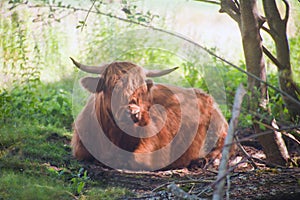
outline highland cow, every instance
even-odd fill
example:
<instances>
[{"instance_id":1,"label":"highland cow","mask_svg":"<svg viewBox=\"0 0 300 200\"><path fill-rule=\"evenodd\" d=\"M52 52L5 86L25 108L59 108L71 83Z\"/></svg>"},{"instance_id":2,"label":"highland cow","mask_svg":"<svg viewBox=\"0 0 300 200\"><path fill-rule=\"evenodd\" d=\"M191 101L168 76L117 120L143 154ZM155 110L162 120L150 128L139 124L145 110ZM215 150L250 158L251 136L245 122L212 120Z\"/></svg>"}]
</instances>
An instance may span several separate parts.
<instances>
[{"instance_id":1,"label":"highland cow","mask_svg":"<svg viewBox=\"0 0 300 200\"><path fill-rule=\"evenodd\" d=\"M90 160L95 158L105 164L117 168L140 170L172 169L186 167L200 158L212 159L220 156L225 137L227 133L228 125L216 103L211 96L199 89L193 88L184 88L163 84L157 84L146 78L165 75L175 70L176 68L164 70L148 70L129 62L115 62L97 67L83 65L72 59L73 63L81 70L100 75L96 77L84 77L81 81L82 86L91 93L86 105L76 119L74 125L74 132L71 144L73 149L73 155L80 160Z\"/></svg>"}]
</instances>

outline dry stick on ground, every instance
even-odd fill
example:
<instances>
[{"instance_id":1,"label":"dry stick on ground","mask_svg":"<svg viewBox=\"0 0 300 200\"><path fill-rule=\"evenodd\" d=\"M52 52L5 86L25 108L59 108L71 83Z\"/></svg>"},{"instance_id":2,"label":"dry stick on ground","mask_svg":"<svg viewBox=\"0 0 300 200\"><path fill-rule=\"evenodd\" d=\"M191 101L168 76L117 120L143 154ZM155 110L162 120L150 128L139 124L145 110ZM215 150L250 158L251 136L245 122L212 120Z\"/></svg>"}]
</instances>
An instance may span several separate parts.
<instances>
[{"instance_id":1,"label":"dry stick on ground","mask_svg":"<svg viewBox=\"0 0 300 200\"><path fill-rule=\"evenodd\" d=\"M221 162L219 168L219 172L217 178L217 180L225 176L223 175L227 173L228 166L228 162L230 155L231 146L227 144L229 144L233 142L234 134L236 128L238 124L238 118L240 114L240 111L243 98L246 93L246 91L242 85L243 84L240 84L236 92L232 112L232 117L230 122L229 127L228 133L226 137L224 146L222 154ZM213 195L213 200L218 200L223 199L225 181L224 177L216 186L216 188Z\"/></svg>"},{"instance_id":2,"label":"dry stick on ground","mask_svg":"<svg viewBox=\"0 0 300 200\"><path fill-rule=\"evenodd\" d=\"M171 183L171 184L167 186L167 190L171 193L177 198L175 199L184 199L195 200L200 198L196 197L198 196L192 195L186 192L180 188L174 183Z\"/></svg>"},{"instance_id":3,"label":"dry stick on ground","mask_svg":"<svg viewBox=\"0 0 300 200\"><path fill-rule=\"evenodd\" d=\"M205 188L198 192L193 192L198 194L197 195L198 197L202 195L204 193L211 188L215 188L216 185L219 184L220 181L226 178L227 175L229 174L236 168L241 164L247 162L247 160L249 159L245 158L244 159L237 163L233 166L228 169L224 175L216 180L211 184L205 187Z\"/></svg>"},{"instance_id":4,"label":"dry stick on ground","mask_svg":"<svg viewBox=\"0 0 300 200\"><path fill-rule=\"evenodd\" d=\"M213 180L201 179L194 180L196 179L192 180L186 180L178 181L174 181L171 183L170 182L162 184L163 185L160 185L151 191L151 192L155 192L169 185L173 183L178 184L196 183L210 183L214 182Z\"/></svg>"},{"instance_id":5,"label":"dry stick on ground","mask_svg":"<svg viewBox=\"0 0 300 200\"><path fill-rule=\"evenodd\" d=\"M236 142L237 140L237 145L243 153L247 158L252 166L256 169L259 167L255 164L254 160L247 152L244 148L239 141L238 137L236 135L235 138Z\"/></svg>"}]
</instances>

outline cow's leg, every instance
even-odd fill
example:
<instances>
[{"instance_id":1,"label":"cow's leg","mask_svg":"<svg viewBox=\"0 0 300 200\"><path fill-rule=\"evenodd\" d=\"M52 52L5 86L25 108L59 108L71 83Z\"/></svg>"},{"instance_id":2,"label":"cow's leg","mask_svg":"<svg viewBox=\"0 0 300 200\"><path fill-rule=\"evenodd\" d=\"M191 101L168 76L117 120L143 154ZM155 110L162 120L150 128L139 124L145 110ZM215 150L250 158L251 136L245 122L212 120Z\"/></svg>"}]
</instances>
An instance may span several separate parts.
<instances>
[{"instance_id":1,"label":"cow's leg","mask_svg":"<svg viewBox=\"0 0 300 200\"><path fill-rule=\"evenodd\" d=\"M219 138L217 142L215 147L212 150L206 157L207 160L209 161L213 161L214 165L218 165L220 160L222 151L224 144L225 138L227 134L228 133L225 132L221 133Z\"/></svg>"},{"instance_id":2,"label":"cow's leg","mask_svg":"<svg viewBox=\"0 0 300 200\"><path fill-rule=\"evenodd\" d=\"M71 142L72 152L73 152L73 156L79 160L91 160L95 159L93 157L88 151L83 144L75 128Z\"/></svg>"},{"instance_id":3,"label":"cow's leg","mask_svg":"<svg viewBox=\"0 0 300 200\"><path fill-rule=\"evenodd\" d=\"M218 140L214 149L206 156L207 160L212 161L213 161L213 165L215 166L219 165L220 160L222 156L222 152L226 135L227 135L227 132L222 132ZM229 155L230 157L234 156L236 148L236 145L234 144L232 144Z\"/></svg>"},{"instance_id":4,"label":"cow's leg","mask_svg":"<svg viewBox=\"0 0 300 200\"><path fill-rule=\"evenodd\" d=\"M196 170L200 168L204 168L208 163L208 162L207 158L200 158L192 160L188 166L186 167L190 170Z\"/></svg>"}]
</instances>

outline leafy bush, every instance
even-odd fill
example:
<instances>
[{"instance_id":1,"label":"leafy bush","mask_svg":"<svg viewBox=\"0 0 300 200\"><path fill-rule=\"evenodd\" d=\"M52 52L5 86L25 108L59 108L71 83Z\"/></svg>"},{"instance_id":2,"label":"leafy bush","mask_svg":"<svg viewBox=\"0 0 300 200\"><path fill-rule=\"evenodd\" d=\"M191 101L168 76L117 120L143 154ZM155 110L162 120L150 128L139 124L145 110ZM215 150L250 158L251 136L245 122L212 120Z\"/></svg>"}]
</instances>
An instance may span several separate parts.
<instances>
[{"instance_id":1,"label":"leafy bush","mask_svg":"<svg viewBox=\"0 0 300 200\"><path fill-rule=\"evenodd\" d=\"M53 66L46 69L52 69L51 75L56 70L53 65L59 65L61 54L59 48L59 39L51 26L46 30L41 32L41 36L47 39L43 43L39 40L43 38L36 39L31 30L36 24L30 24L29 18L33 16L24 8L14 9L12 11L4 12L9 17L0 17L0 25L0 67L0 84L0 124L19 124L24 120L38 121L39 123L47 125L52 124L62 127L70 128L72 123L71 106L71 89L65 87L69 85L60 84L61 88L42 83L41 78L41 73L46 66ZM9 6L5 3L0 3L1 11ZM13 1L11 2L14 6L18 1ZM60 73L56 72L58 77Z\"/></svg>"},{"instance_id":2,"label":"leafy bush","mask_svg":"<svg viewBox=\"0 0 300 200\"><path fill-rule=\"evenodd\" d=\"M31 90L28 91L26 87L17 87L9 92L5 90L0 94L0 102L3 102L0 106L0 119L3 124L19 123L23 120L31 120L36 121L42 124L47 125L51 124L60 127L70 128L73 120L71 113L72 104L71 97L71 93L64 90L64 89L57 90L46 88L40 87L41 89L36 88L34 92Z\"/></svg>"}]
</instances>

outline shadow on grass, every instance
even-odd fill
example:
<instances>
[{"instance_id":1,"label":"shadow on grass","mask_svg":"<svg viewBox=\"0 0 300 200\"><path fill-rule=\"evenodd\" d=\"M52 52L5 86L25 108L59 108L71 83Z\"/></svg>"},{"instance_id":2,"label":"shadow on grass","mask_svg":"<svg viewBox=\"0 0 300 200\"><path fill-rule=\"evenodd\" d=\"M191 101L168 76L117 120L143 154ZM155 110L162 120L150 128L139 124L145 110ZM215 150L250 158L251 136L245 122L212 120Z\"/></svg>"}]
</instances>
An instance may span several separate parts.
<instances>
[{"instance_id":1,"label":"shadow on grass","mask_svg":"<svg viewBox=\"0 0 300 200\"><path fill-rule=\"evenodd\" d=\"M67 79L62 81L53 83L36 85L35 87L23 86L7 91L0 90L0 187L0 200L5 199L113 199L117 199L129 193L127 189L116 187L111 187L101 184L99 180L93 180L89 178L89 174L83 167L83 165L73 158L71 154L70 141L72 134L71 130L73 119L71 111L73 83L73 79Z\"/></svg>"}]
</instances>

